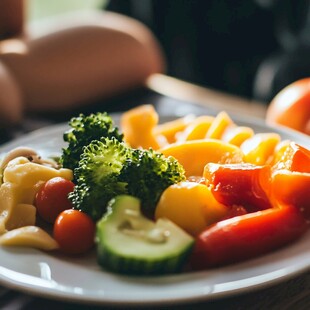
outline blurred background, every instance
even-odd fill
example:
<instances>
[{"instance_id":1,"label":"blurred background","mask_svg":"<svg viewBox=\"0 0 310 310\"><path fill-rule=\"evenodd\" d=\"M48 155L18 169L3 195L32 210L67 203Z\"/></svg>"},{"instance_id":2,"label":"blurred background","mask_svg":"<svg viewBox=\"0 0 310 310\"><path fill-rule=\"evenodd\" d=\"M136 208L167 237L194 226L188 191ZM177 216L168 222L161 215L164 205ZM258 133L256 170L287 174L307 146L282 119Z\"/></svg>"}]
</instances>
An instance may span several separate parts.
<instances>
[{"instance_id":1,"label":"blurred background","mask_svg":"<svg viewBox=\"0 0 310 310\"><path fill-rule=\"evenodd\" d=\"M251 99L259 100L268 103L281 88L300 78L310 76L310 0L86 0L52 0L28 0L28 18L32 23L54 15L70 12L92 9L108 10L121 13L135 18L146 24L154 33L163 47L167 60L167 74L187 81Z\"/></svg>"}]
</instances>

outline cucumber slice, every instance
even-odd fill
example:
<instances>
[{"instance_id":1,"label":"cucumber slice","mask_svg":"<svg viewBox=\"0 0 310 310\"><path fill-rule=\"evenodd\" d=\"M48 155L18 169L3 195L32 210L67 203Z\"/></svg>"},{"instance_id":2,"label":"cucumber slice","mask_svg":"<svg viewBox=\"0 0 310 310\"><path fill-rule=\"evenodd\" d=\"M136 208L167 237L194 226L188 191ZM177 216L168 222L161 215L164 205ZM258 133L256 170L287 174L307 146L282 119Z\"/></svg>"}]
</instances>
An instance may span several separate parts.
<instances>
[{"instance_id":1,"label":"cucumber slice","mask_svg":"<svg viewBox=\"0 0 310 310\"><path fill-rule=\"evenodd\" d=\"M97 224L96 239L98 261L101 266L110 270L120 273L141 275L174 273L181 270L194 244L194 239L179 227L167 219L160 219L155 223L142 215L140 209L140 202L137 198L126 195L120 195L110 201L107 212Z\"/></svg>"}]
</instances>

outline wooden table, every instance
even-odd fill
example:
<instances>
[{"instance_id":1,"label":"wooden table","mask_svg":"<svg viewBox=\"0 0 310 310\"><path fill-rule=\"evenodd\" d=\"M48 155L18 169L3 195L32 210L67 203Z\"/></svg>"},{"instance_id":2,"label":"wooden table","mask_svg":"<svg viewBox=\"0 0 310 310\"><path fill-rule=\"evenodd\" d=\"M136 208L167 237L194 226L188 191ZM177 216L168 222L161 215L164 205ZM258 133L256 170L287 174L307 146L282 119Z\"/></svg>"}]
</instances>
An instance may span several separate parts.
<instances>
[{"instance_id":1,"label":"wooden table","mask_svg":"<svg viewBox=\"0 0 310 310\"><path fill-rule=\"evenodd\" d=\"M194 85L169 77L161 75L154 75L147 82L147 87L128 94L123 95L118 98L113 98L109 101L97 103L86 109L90 112L98 110L121 111L133 106L146 103L152 103L159 106L164 109L173 111L177 107L184 109L193 109L199 107L203 107L207 109L224 110L230 113L241 113L263 118L266 111L266 104L262 103L248 101L244 99ZM234 296L226 297L221 299L189 304L185 304L156 307L147 307L147 309L204 309L213 310L218 309L241 310L259 310L264 309L269 310L284 310L288 309L301 310L305 310L310 309L310 272L307 272L281 283ZM38 309L74 309L78 310L95 309L113 309L110 307L98 307L86 305L80 305L53 300L44 299L15 291L2 287L0 290L0 309L12 310L19 309L27 310ZM26 118L24 124L18 128L13 129L8 136L8 140L27 132L55 122L63 121L72 114L75 114L81 111L72 111L67 115L45 116Z\"/></svg>"},{"instance_id":2,"label":"wooden table","mask_svg":"<svg viewBox=\"0 0 310 310\"><path fill-rule=\"evenodd\" d=\"M224 110L230 113L240 113L257 117L264 118L266 112L267 104L263 102L253 101L248 100L241 97L228 94L211 89L189 83L175 78L160 74L154 74L147 80L147 86L151 89L163 95L180 100L199 104L205 107L220 110Z\"/></svg>"}]
</instances>

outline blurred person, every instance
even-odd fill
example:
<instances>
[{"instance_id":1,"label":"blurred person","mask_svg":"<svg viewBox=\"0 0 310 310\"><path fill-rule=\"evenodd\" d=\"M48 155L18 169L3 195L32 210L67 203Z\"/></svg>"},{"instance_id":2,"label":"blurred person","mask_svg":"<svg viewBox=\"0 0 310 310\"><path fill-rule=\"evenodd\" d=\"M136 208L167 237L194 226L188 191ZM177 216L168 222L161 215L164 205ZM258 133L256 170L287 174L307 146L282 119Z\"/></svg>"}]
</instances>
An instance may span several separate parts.
<instances>
[{"instance_id":1,"label":"blurred person","mask_svg":"<svg viewBox=\"0 0 310 310\"><path fill-rule=\"evenodd\" d=\"M164 71L165 65L164 57L160 46L151 31L141 23L129 17L115 13L95 11L85 15L77 14L64 15L56 18L37 31L33 31L25 18L26 2L22 0L0 0L0 116L1 126L18 123L23 119L24 113L59 112L68 110L116 95L142 85L149 75Z\"/></svg>"},{"instance_id":2,"label":"blurred person","mask_svg":"<svg viewBox=\"0 0 310 310\"><path fill-rule=\"evenodd\" d=\"M167 74L189 81L241 96L262 100L268 102L278 91L291 82L302 77L310 76L310 59L309 55L310 39L310 0L156 0L110 0L107 9L133 17L144 23L152 30L159 40L167 56Z\"/></svg>"}]
</instances>

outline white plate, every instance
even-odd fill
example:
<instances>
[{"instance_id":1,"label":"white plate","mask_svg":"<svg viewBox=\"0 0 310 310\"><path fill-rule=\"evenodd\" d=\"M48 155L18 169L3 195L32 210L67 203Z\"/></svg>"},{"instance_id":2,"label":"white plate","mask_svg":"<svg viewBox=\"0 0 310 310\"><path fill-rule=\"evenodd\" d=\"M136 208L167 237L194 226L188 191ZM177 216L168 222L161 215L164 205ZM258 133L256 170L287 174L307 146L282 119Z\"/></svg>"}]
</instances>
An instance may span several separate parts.
<instances>
[{"instance_id":1,"label":"white plate","mask_svg":"<svg viewBox=\"0 0 310 310\"><path fill-rule=\"evenodd\" d=\"M308 270L310 266L310 231L297 242L273 253L235 265L201 272L187 273L169 276L149 277L143 277L121 276L101 270L97 264L94 254L79 258L69 258L56 256L32 249L0 247L0 283L5 286L32 294L45 297L92 304L111 305L150 305L178 303L212 299L256 289L280 282ZM43 155L58 153L63 145L62 135L67 126L62 124L36 131L5 145L0 149L0 153L6 152L15 147L23 145L36 148ZM267 127L263 122L255 119L235 117L237 124L250 126L257 132L279 132L283 139L291 139L308 147L310 143L309 137L292 131Z\"/></svg>"}]
</instances>

